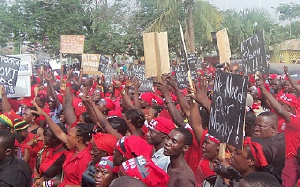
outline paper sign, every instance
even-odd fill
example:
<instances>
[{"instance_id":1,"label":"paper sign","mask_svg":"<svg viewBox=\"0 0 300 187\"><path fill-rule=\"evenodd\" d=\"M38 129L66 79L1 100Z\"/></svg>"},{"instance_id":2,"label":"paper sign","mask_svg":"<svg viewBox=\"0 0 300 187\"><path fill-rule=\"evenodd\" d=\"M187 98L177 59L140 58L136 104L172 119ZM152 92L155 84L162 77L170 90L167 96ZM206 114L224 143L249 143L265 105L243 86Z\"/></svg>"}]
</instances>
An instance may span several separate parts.
<instances>
[{"instance_id":1,"label":"paper sign","mask_svg":"<svg viewBox=\"0 0 300 187\"><path fill-rule=\"evenodd\" d=\"M83 54L82 57L82 62L81 66L83 69L83 74L94 75L100 75L100 77L103 73L100 71L98 71L100 58L100 54Z\"/></svg>"},{"instance_id":2,"label":"paper sign","mask_svg":"<svg viewBox=\"0 0 300 187\"><path fill-rule=\"evenodd\" d=\"M223 29L223 30L217 32L216 34L217 40L217 44L219 52L220 63L230 63L231 53L229 40L228 36L227 29Z\"/></svg>"},{"instance_id":3,"label":"paper sign","mask_svg":"<svg viewBox=\"0 0 300 187\"><path fill-rule=\"evenodd\" d=\"M154 32L152 33L144 33L143 36L144 49L145 61L145 74L146 78L153 77L161 76L162 74L166 74L170 72L170 64L169 60L168 43L167 32L163 32L159 33Z\"/></svg>"},{"instance_id":4,"label":"paper sign","mask_svg":"<svg viewBox=\"0 0 300 187\"><path fill-rule=\"evenodd\" d=\"M60 40L60 53L73 54L82 54L84 51L84 44L85 36L83 35L61 35Z\"/></svg>"}]
</instances>

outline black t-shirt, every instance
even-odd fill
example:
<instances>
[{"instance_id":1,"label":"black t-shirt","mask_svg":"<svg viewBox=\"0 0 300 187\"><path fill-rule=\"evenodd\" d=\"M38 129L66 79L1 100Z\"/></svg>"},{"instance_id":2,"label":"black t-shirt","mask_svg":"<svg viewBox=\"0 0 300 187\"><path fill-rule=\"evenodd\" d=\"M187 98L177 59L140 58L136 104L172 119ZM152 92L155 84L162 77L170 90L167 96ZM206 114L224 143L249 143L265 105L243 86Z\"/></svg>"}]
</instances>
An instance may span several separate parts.
<instances>
[{"instance_id":1,"label":"black t-shirt","mask_svg":"<svg viewBox=\"0 0 300 187\"><path fill-rule=\"evenodd\" d=\"M168 183L168 187L195 187L195 179L194 174L190 167L186 164L184 166L175 170L168 169L168 174L170 177L170 179Z\"/></svg>"},{"instance_id":2,"label":"black t-shirt","mask_svg":"<svg viewBox=\"0 0 300 187\"><path fill-rule=\"evenodd\" d=\"M4 160L0 162L0 186L3 187L30 187L31 185L31 170L28 164L22 160L18 159L13 156L9 156L4 159Z\"/></svg>"},{"instance_id":3,"label":"black t-shirt","mask_svg":"<svg viewBox=\"0 0 300 187\"><path fill-rule=\"evenodd\" d=\"M266 169L277 178L280 183L282 182L281 175L285 162L285 138L284 134L280 133L276 135L276 136L264 139L263 138L253 137L250 139L254 142L256 142L262 145L263 151L265 155L266 159L268 163L268 167Z\"/></svg>"}]
</instances>

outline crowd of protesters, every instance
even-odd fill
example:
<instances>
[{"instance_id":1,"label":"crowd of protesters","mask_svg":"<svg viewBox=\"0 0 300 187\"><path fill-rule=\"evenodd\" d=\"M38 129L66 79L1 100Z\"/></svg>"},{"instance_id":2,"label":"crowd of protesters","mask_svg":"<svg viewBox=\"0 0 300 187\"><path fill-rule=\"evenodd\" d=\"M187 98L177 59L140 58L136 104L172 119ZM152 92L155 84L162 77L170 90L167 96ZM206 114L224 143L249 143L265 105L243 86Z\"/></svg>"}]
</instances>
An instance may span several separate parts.
<instances>
[{"instance_id":1,"label":"crowd of protesters","mask_svg":"<svg viewBox=\"0 0 300 187\"><path fill-rule=\"evenodd\" d=\"M105 85L105 76L84 76L81 70L79 75L70 70L64 75L62 70L60 75L48 68L31 77L31 98L8 99L4 89L2 89L0 124L0 186L26 187L31 186L39 187L64 186L103 187L112 186L149 187L236 186L247 187L251 186L290 187L298 186L300 175L300 83L290 77L287 67L284 67L284 75L255 76L250 74L245 112L245 133L243 151L227 145L225 158L219 157L220 141L208 133L208 127L214 78L216 71L227 71L239 74L237 66L231 65L219 69L203 63L193 84L182 90L178 88L175 78L170 74L154 80L152 92L139 93L140 80L128 78L123 70L109 85Z\"/></svg>"}]
</instances>

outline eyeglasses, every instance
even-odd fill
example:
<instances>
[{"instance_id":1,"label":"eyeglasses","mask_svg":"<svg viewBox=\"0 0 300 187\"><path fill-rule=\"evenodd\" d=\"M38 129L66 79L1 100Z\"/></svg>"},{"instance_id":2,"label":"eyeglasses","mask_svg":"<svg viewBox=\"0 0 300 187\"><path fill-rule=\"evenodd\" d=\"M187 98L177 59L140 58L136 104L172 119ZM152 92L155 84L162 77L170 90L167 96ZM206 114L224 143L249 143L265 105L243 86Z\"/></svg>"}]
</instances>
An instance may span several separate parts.
<instances>
[{"instance_id":1,"label":"eyeglasses","mask_svg":"<svg viewBox=\"0 0 300 187\"><path fill-rule=\"evenodd\" d=\"M272 124L264 126L262 125L255 124L254 126L254 130L256 128L263 129L268 127L272 125Z\"/></svg>"}]
</instances>

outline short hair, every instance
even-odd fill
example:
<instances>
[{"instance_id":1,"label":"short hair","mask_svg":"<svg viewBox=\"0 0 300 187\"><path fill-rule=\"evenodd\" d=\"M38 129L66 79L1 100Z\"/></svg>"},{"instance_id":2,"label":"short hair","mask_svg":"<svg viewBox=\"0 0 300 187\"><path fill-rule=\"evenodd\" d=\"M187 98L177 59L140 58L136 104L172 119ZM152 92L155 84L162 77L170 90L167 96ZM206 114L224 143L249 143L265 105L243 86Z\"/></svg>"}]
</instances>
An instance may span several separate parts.
<instances>
[{"instance_id":1,"label":"short hair","mask_svg":"<svg viewBox=\"0 0 300 187\"><path fill-rule=\"evenodd\" d=\"M110 185L108 186L111 187L121 187L119 186L126 187L147 187L147 185L140 180L138 179L127 176L123 176L119 177L112 181Z\"/></svg>"},{"instance_id":2,"label":"short hair","mask_svg":"<svg viewBox=\"0 0 300 187\"><path fill-rule=\"evenodd\" d=\"M254 113L255 112L249 111L247 112L246 113L245 118L245 122L246 126L250 127L248 128L253 128L255 124L256 116Z\"/></svg>"},{"instance_id":3,"label":"short hair","mask_svg":"<svg viewBox=\"0 0 300 187\"><path fill-rule=\"evenodd\" d=\"M117 117L110 117L109 116L108 121L112 127L112 128L118 130L116 131L122 135L122 136L126 136L127 130L128 132L128 127L126 122L123 118Z\"/></svg>"},{"instance_id":4,"label":"short hair","mask_svg":"<svg viewBox=\"0 0 300 187\"><path fill-rule=\"evenodd\" d=\"M90 116L88 112L84 112L81 114L83 118L85 123L93 123L93 121L92 121Z\"/></svg>"},{"instance_id":5,"label":"short hair","mask_svg":"<svg viewBox=\"0 0 300 187\"><path fill-rule=\"evenodd\" d=\"M275 123L273 124L277 126L278 124L278 118L276 114L272 112L266 111L268 112L263 112L258 115L257 117L267 117Z\"/></svg>"},{"instance_id":6,"label":"short hair","mask_svg":"<svg viewBox=\"0 0 300 187\"><path fill-rule=\"evenodd\" d=\"M187 129L183 127L177 127L179 128L175 128L174 130L183 134L184 136L184 144L187 145L191 145L193 141L193 136L191 132Z\"/></svg>"},{"instance_id":7,"label":"short hair","mask_svg":"<svg viewBox=\"0 0 300 187\"><path fill-rule=\"evenodd\" d=\"M0 142L1 148L2 146L5 150L8 149L14 149L15 138L14 134L9 131L5 130L0 130Z\"/></svg>"},{"instance_id":8,"label":"short hair","mask_svg":"<svg viewBox=\"0 0 300 187\"><path fill-rule=\"evenodd\" d=\"M264 172L254 172L247 175L241 179L240 184L239 182L240 187L279 187L281 186L277 179L272 175L268 173Z\"/></svg>"},{"instance_id":9,"label":"short hair","mask_svg":"<svg viewBox=\"0 0 300 187\"><path fill-rule=\"evenodd\" d=\"M77 123L75 127L77 131L77 136L83 137L82 138L83 143L85 143L91 140L92 136L93 130L94 125L93 124L83 123Z\"/></svg>"},{"instance_id":10,"label":"short hair","mask_svg":"<svg viewBox=\"0 0 300 187\"><path fill-rule=\"evenodd\" d=\"M143 112L137 109L130 109L125 112L125 114L126 118L132 121L130 122L137 128L142 128L142 125L143 127L145 121L145 117Z\"/></svg>"}]
</instances>

